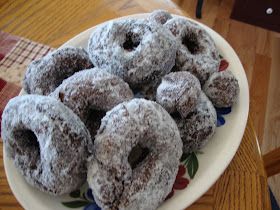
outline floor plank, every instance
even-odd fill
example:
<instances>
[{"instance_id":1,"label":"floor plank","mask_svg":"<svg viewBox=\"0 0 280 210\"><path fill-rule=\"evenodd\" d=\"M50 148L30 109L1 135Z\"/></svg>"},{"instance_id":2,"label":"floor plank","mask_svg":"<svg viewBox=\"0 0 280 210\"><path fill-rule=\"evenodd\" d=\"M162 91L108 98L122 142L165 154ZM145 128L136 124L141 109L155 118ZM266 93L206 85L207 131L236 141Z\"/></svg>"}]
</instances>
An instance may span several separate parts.
<instances>
[{"instance_id":1,"label":"floor plank","mask_svg":"<svg viewBox=\"0 0 280 210\"><path fill-rule=\"evenodd\" d=\"M263 142L263 135L264 131L265 119L267 101L268 89L269 88L270 72L271 60L269 57L262 55L256 54L255 57L255 63L253 67L252 79L250 87L250 106L252 110L254 110L252 113L252 117L254 120L254 126L256 131L258 135L259 143Z\"/></svg>"},{"instance_id":2,"label":"floor plank","mask_svg":"<svg viewBox=\"0 0 280 210\"><path fill-rule=\"evenodd\" d=\"M270 76L269 90L268 95L266 113L265 117L264 140L262 145L262 149L263 153L267 153L275 148L280 147L280 134L279 130L280 126L280 90L279 86L280 70L279 72L280 66L280 62L279 58L280 52L280 37L272 39L272 66ZM274 193L275 197L280 205L280 173L268 179L269 184L273 193Z\"/></svg>"}]
</instances>

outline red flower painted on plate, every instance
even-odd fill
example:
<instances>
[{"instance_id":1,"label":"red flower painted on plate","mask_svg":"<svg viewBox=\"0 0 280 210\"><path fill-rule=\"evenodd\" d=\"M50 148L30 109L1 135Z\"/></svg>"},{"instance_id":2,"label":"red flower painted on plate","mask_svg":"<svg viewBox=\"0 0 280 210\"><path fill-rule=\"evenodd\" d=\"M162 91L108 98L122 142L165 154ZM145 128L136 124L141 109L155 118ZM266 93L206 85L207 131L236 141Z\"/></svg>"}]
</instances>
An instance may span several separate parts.
<instances>
[{"instance_id":1,"label":"red flower painted on plate","mask_svg":"<svg viewBox=\"0 0 280 210\"><path fill-rule=\"evenodd\" d=\"M189 182L189 180L188 179L183 177L186 172L186 169L184 165L180 165L179 168L174 184L172 190L168 195L165 200L169 199L170 198L174 195L174 190L180 190L184 189L188 186Z\"/></svg>"},{"instance_id":2,"label":"red flower painted on plate","mask_svg":"<svg viewBox=\"0 0 280 210\"><path fill-rule=\"evenodd\" d=\"M220 71L224 71L228 68L229 64L228 61L227 61L224 59L222 59L220 63L219 70Z\"/></svg>"}]
</instances>

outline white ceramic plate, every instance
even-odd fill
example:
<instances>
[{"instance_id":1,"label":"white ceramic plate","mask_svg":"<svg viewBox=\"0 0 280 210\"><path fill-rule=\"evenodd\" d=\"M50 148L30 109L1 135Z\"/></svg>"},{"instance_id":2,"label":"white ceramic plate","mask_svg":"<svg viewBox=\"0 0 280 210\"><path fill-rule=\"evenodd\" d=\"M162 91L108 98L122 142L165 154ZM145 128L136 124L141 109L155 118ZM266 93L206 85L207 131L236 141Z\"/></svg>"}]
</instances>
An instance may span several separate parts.
<instances>
[{"instance_id":1,"label":"white ceramic plate","mask_svg":"<svg viewBox=\"0 0 280 210\"><path fill-rule=\"evenodd\" d=\"M229 68L237 78L240 86L240 92L238 102L232 107L232 111L229 115L225 116L226 122L223 126L218 128L215 135L203 150L203 154L198 155L199 164L199 168L195 177L191 181L187 188L183 190L176 191L174 196L163 203L159 208L161 210L175 210L184 209L195 201L207 191L215 182L224 171L234 156L240 144L245 128L247 120L249 107L249 93L247 79L244 70L240 61L234 50L232 48L222 37L210 28L197 22L200 25L212 36L220 52L229 62ZM15 168L12 161L6 157L4 150L4 164L7 177L10 186L17 199L25 209L43 210L50 209L69 209L64 206L60 202L70 200L68 196L53 197L37 190L26 183L24 179ZM86 47L88 39L92 31L94 31L97 26L80 33L60 47L70 46L81 47ZM147 17L147 14L139 14L135 15L129 16L119 18L119 19L138 18L143 18Z\"/></svg>"}]
</instances>

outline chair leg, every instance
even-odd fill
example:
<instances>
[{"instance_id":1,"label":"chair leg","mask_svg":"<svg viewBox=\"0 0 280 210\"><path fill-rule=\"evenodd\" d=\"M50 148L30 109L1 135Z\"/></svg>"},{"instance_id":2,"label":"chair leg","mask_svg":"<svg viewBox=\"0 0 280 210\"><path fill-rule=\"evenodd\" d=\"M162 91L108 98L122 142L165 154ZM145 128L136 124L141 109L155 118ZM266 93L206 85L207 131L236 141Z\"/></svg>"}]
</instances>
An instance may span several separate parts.
<instances>
[{"instance_id":1,"label":"chair leg","mask_svg":"<svg viewBox=\"0 0 280 210\"><path fill-rule=\"evenodd\" d=\"M202 15L202 12L203 0L197 0L196 13L196 18L197 18L201 19Z\"/></svg>"},{"instance_id":2,"label":"chair leg","mask_svg":"<svg viewBox=\"0 0 280 210\"><path fill-rule=\"evenodd\" d=\"M263 160L265 169L268 177L272 176L278 173L280 173L280 147L277 148L269 152L264 155L263 156Z\"/></svg>"}]
</instances>

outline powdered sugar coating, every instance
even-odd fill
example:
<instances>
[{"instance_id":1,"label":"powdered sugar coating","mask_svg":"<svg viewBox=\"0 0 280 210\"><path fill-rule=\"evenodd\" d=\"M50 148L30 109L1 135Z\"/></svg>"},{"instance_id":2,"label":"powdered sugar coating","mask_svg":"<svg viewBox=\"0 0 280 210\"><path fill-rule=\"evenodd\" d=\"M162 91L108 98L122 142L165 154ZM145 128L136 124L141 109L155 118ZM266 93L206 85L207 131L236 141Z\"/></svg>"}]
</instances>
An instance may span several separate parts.
<instances>
[{"instance_id":1,"label":"powdered sugar coating","mask_svg":"<svg viewBox=\"0 0 280 210\"><path fill-rule=\"evenodd\" d=\"M162 24L166 23L169 19L172 19L172 15L168 12L165 10L155 10L151 13L150 14L147 19L149 20L147 21L152 21L158 23L158 24Z\"/></svg>"},{"instance_id":2,"label":"powdered sugar coating","mask_svg":"<svg viewBox=\"0 0 280 210\"><path fill-rule=\"evenodd\" d=\"M62 83L62 81L76 72L85 69L94 67L91 62L86 51L82 48L66 47L55 51L38 60L31 62L27 68L24 79L23 83L23 87L26 92L30 94L48 95L51 92L58 86Z\"/></svg>"},{"instance_id":3,"label":"powdered sugar coating","mask_svg":"<svg viewBox=\"0 0 280 210\"><path fill-rule=\"evenodd\" d=\"M176 39L179 44L174 71L189 71L199 79L202 85L203 85L208 78L212 73L217 72L220 62L219 54L217 49L213 40L207 32L201 27L199 25L180 17L174 17L166 22L164 26L169 29L176 38Z\"/></svg>"},{"instance_id":4,"label":"powdered sugar coating","mask_svg":"<svg viewBox=\"0 0 280 210\"><path fill-rule=\"evenodd\" d=\"M86 160L92 147L90 136L85 126L77 116L68 108L58 101L50 97L35 95L25 95L16 97L10 100L3 113L2 120L2 136L6 152L9 157L13 159L15 165L28 183L44 192L56 195L68 193L79 188L86 180Z\"/></svg>"},{"instance_id":5,"label":"powdered sugar coating","mask_svg":"<svg viewBox=\"0 0 280 210\"><path fill-rule=\"evenodd\" d=\"M228 70L220 72L217 72L211 75L203 87L203 89L205 93L216 107L229 107L233 105L236 101L238 97L239 90L239 86L238 81L232 73Z\"/></svg>"},{"instance_id":6,"label":"powdered sugar coating","mask_svg":"<svg viewBox=\"0 0 280 210\"><path fill-rule=\"evenodd\" d=\"M95 157L89 160L88 171L88 182L93 191L94 198L99 206L104 210L111 209L117 209L121 210L130 209L156 209L158 206L166 197L171 190L176 177L179 164L179 160L182 154L182 143L178 129L176 124L169 114L157 103L143 99L134 99L130 101L122 103L110 110L102 120L101 126L96 136L94 144L94 151ZM149 153L146 158L133 169L131 167L128 161L128 157L131 151L136 145L140 145L140 147L149 149Z\"/></svg>"},{"instance_id":7,"label":"powdered sugar coating","mask_svg":"<svg viewBox=\"0 0 280 210\"><path fill-rule=\"evenodd\" d=\"M162 83L158 86L157 91L156 99L158 103L164 107L169 113L179 112L182 117L186 117L190 112L194 110L197 104L199 95L200 95L201 89L200 83L198 79L189 72L184 71L182 72L176 72L170 73L162 78Z\"/></svg>"},{"instance_id":8,"label":"powdered sugar coating","mask_svg":"<svg viewBox=\"0 0 280 210\"><path fill-rule=\"evenodd\" d=\"M185 118L180 118L176 117L174 118L178 126L183 143L183 149L184 153L188 153L200 150L211 138L214 135L216 127L217 117L216 112L211 102L201 90L198 103L196 109Z\"/></svg>"},{"instance_id":9,"label":"powdered sugar coating","mask_svg":"<svg viewBox=\"0 0 280 210\"><path fill-rule=\"evenodd\" d=\"M171 33L163 27L155 23L150 22L146 20L139 20L131 19L129 20L123 20L111 21L106 24L99 27L91 34L88 45L88 50L90 58L94 65L98 67L108 69L109 72L122 78L133 88L145 85L157 80L162 76L170 72L175 63L175 59L177 47L177 43Z\"/></svg>"},{"instance_id":10,"label":"powdered sugar coating","mask_svg":"<svg viewBox=\"0 0 280 210\"><path fill-rule=\"evenodd\" d=\"M50 96L54 97L59 100L72 110L76 114L77 114L86 125L91 134L93 139L95 134L101 123L101 119L105 114L109 110L118 104L122 102L127 101L133 98L133 94L127 83L125 83L122 79L103 70L98 68L94 68L92 69L84 70L76 73L72 76L65 80L63 82Z\"/></svg>"}]
</instances>

